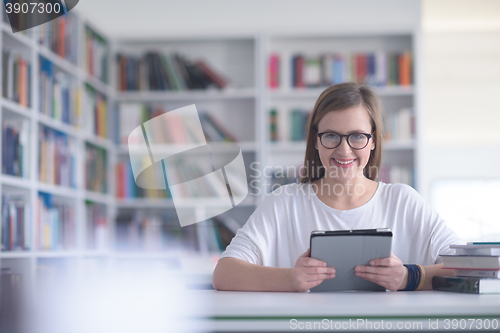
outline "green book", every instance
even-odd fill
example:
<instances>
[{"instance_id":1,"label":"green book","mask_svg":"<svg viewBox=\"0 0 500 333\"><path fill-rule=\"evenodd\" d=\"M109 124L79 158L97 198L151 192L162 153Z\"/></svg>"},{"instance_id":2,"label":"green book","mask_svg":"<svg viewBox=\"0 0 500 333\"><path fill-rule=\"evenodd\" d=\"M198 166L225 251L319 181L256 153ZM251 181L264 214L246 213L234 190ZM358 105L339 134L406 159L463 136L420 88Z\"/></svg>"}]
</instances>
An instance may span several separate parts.
<instances>
[{"instance_id":1,"label":"green book","mask_svg":"<svg viewBox=\"0 0 500 333\"><path fill-rule=\"evenodd\" d=\"M434 290L452 292L466 293L479 294L491 294L500 293L500 279L492 278L466 277L454 277L438 276L434 276L432 280L432 287Z\"/></svg>"}]
</instances>

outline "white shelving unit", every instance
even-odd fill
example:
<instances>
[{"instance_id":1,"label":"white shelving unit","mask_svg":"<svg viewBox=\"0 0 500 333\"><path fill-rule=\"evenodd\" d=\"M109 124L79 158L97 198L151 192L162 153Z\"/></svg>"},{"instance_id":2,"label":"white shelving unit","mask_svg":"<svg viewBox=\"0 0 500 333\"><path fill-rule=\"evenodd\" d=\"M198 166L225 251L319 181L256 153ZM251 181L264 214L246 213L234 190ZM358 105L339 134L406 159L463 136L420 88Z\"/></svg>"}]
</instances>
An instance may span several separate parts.
<instances>
[{"instance_id":1,"label":"white shelving unit","mask_svg":"<svg viewBox=\"0 0 500 333\"><path fill-rule=\"evenodd\" d=\"M74 81L81 91L87 83L106 94L108 99L112 99L110 86L88 75L83 67L85 53L83 39L84 27L91 25L87 21L77 18L77 27L78 35L71 38L77 38L80 54L77 65L60 56L38 42L40 27L31 28L26 34L12 32L10 26L4 22L0 23L0 42L3 51L7 49L22 53L29 61L31 68L31 79L30 84L31 96L30 107L25 107L2 96L0 102L2 124L5 119L11 117L29 120L29 152L28 159L29 173L21 178L1 173L0 178L0 194L21 197L24 203L30 207L31 213L27 218L30 230L28 250L0 251L0 268L10 268L13 273L22 274L27 287L32 286L38 276L47 274L46 268L51 266L49 274L57 273L60 267L70 265L77 267L84 260L109 257L109 247L103 250L92 250L87 247L86 222L85 200L105 205L107 225L112 226L115 201L112 195L114 184L108 184L108 193L96 193L85 189L85 144L90 143L106 150L108 158L107 172L109 176L113 163L114 143L110 140L99 137L86 131L84 125L76 127L42 114L39 109L40 95L40 56L50 61L56 70L63 73ZM75 247L70 249L44 250L35 246L35 239L41 239L35 227L36 221L36 204L39 192L50 194L55 200L65 202L73 207L75 215ZM75 188L43 182L39 180L39 131L42 126L62 133L75 143L76 184ZM83 99L79 98L79 108L82 108Z\"/></svg>"}]
</instances>

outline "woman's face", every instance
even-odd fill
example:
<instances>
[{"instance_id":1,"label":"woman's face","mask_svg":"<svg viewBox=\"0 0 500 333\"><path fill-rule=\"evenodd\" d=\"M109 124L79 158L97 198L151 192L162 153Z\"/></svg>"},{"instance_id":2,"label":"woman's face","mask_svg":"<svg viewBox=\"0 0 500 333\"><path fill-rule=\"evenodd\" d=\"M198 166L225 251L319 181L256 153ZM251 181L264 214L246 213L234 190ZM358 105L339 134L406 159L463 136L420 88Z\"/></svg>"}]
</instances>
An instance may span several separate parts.
<instances>
[{"instance_id":1,"label":"woman's face","mask_svg":"<svg viewBox=\"0 0 500 333\"><path fill-rule=\"evenodd\" d=\"M319 137L316 138L316 145L322 165L326 168L325 177L328 179L334 179L340 182L346 182L351 180L357 176L361 176L364 168L368 162L371 150L375 148L373 138L370 138L366 147L359 150L352 149L347 142L347 138L342 136L340 145L333 149L327 149L322 145ZM345 110L329 112L322 118L318 125L318 133L329 132L345 135L356 133L361 133L372 134L372 130L370 118L368 112L362 104Z\"/></svg>"}]
</instances>

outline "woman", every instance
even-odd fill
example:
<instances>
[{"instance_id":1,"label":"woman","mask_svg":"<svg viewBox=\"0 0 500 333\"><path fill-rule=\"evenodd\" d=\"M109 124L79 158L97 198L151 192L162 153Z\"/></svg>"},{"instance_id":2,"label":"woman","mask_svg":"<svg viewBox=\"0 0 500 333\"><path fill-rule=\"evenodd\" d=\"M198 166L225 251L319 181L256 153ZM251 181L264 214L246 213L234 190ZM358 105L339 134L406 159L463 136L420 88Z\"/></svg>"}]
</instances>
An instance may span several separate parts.
<instances>
[{"instance_id":1,"label":"woman","mask_svg":"<svg viewBox=\"0 0 500 333\"><path fill-rule=\"evenodd\" d=\"M307 125L307 139L305 160L300 183L283 186L267 196L247 222L237 233L217 264L213 276L213 286L219 290L273 291L306 291L327 279L335 279L335 267L326 267L326 263L309 257L309 241L311 230L328 230L390 228L393 233L392 254L390 258L373 259L369 266L356 266L356 275L379 284L390 290L400 290L431 289L432 276L449 274L440 263L439 254L452 254L449 245L462 242L438 215L415 190L405 184L387 184L376 181L382 154L382 112L380 100L370 88L352 83L346 83L328 87L319 97Z\"/></svg>"}]
</instances>

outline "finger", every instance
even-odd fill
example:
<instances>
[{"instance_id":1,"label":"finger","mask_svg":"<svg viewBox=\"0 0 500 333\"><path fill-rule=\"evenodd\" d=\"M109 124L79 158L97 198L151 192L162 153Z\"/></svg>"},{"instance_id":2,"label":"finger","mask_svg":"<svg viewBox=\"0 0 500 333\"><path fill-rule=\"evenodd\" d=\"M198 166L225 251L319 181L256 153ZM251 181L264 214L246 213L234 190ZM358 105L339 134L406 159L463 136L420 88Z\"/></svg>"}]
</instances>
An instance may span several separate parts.
<instances>
[{"instance_id":1,"label":"finger","mask_svg":"<svg viewBox=\"0 0 500 333\"><path fill-rule=\"evenodd\" d=\"M319 281L308 282L307 285L308 290L317 286L321 284L324 280L317 280Z\"/></svg>"},{"instance_id":2,"label":"finger","mask_svg":"<svg viewBox=\"0 0 500 333\"><path fill-rule=\"evenodd\" d=\"M385 276L387 275L391 275L391 269L387 267L377 266L358 266L354 269L356 273L365 273L381 275Z\"/></svg>"},{"instance_id":3,"label":"finger","mask_svg":"<svg viewBox=\"0 0 500 333\"><path fill-rule=\"evenodd\" d=\"M307 282L309 282L322 281L327 279L331 279L335 278L335 274L316 274L314 275L308 275Z\"/></svg>"},{"instance_id":4,"label":"finger","mask_svg":"<svg viewBox=\"0 0 500 333\"><path fill-rule=\"evenodd\" d=\"M388 276L381 275L377 274L360 272L356 272L356 276L360 277L366 280L382 285L385 287L390 283Z\"/></svg>"},{"instance_id":5,"label":"finger","mask_svg":"<svg viewBox=\"0 0 500 333\"><path fill-rule=\"evenodd\" d=\"M317 259L311 258L303 258L305 259L300 259L300 261L301 265L305 266L316 267L326 267L327 264L323 261Z\"/></svg>"},{"instance_id":6,"label":"finger","mask_svg":"<svg viewBox=\"0 0 500 333\"><path fill-rule=\"evenodd\" d=\"M322 274L336 274L336 272L334 268L326 267L311 267L305 269L305 273L309 275Z\"/></svg>"},{"instance_id":7,"label":"finger","mask_svg":"<svg viewBox=\"0 0 500 333\"><path fill-rule=\"evenodd\" d=\"M373 266L385 266L387 267L392 266L396 266L399 262L397 257L387 257L389 258L384 258L374 259L370 261L370 265Z\"/></svg>"}]
</instances>

